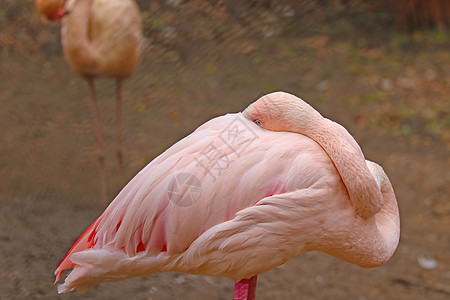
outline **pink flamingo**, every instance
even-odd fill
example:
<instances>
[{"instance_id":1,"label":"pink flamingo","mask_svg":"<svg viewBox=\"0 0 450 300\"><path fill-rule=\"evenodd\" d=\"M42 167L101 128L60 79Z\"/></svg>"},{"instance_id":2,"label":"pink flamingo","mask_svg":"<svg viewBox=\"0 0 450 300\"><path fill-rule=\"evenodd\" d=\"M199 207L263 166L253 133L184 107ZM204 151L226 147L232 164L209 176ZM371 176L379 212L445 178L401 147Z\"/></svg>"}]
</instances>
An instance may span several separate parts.
<instances>
[{"instance_id":1,"label":"pink flamingo","mask_svg":"<svg viewBox=\"0 0 450 300\"><path fill-rule=\"evenodd\" d=\"M323 117L303 100L286 93L278 92L264 96L249 106L243 113L229 114L210 120L155 159L134 177L102 214L77 241L55 272L57 282L65 269L74 268L63 284L58 286L58 292L67 292L74 289L85 290L105 281L112 281L169 271L228 277L235 280L235 299L254 299L257 275L280 265L295 256L308 251L322 251L350 263L365 267L380 266L392 256L398 244L400 231L397 203L390 181L380 166L365 159L356 141L342 126Z\"/></svg>"},{"instance_id":2,"label":"pink flamingo","mask_svg":"<svg viewBox=\"0 0 450 300\"><path fill-rule=\"evenodd\" d=\"M133 73L137 67L141 57L142 23L142 17L139 9L134 0L113 1L109 0L35 0L37 10L51 21L62 20L62 27L61 31L64 56L71 69L86 80L89 86L90 94L89 105L92 111L94 130L97 145L99 166L101 201L105 207L107 203L107 189L105 169L105 150L101 126L100 116L94 84L94 79L100 77L116 78L116 121L117 157L122 179L124 178L122 123L122 89L123 81Z\"/></svg>"}]
</instances>

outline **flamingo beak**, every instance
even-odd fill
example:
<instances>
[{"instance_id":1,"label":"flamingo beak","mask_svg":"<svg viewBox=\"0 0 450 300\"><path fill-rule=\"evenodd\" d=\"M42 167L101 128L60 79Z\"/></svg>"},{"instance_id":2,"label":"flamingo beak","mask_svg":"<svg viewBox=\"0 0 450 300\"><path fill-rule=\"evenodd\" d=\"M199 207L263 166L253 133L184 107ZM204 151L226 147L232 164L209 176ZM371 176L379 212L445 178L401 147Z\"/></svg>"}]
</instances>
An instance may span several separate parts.
<instances>
[{"instance_id":1,"label":"flamingo beak","mask_svg":"<svg viewBox=\"0 0 450 300\"><path fill-rule=\"evenodd\" d=\"M51 17L49 17L49 20L54 21L58 21L60 20L65 16L69 14L69 11L65 10L62 8L60 9L59 9L55 15Z\"/></svg>"}]
</instances>

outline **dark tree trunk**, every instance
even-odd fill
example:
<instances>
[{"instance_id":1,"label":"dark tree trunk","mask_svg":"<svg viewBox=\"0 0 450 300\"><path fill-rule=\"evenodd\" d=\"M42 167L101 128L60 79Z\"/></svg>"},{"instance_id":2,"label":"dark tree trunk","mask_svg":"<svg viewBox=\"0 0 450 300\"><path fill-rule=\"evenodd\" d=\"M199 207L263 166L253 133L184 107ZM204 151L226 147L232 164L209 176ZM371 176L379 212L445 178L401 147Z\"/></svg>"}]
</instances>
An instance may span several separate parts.
<instances>
[{"instance_id":1,"label":"dark tree trunk","mask_svg":"<svg viewBox=\"0 0 450 300\"><path fill-rule=\"evenodd\" d=\"M431 29L444 30L450 27L450 0L384 0L386 9L393 13L396 26L401 30L410 31L417 29Z\"/></svg>"}]
</instances>

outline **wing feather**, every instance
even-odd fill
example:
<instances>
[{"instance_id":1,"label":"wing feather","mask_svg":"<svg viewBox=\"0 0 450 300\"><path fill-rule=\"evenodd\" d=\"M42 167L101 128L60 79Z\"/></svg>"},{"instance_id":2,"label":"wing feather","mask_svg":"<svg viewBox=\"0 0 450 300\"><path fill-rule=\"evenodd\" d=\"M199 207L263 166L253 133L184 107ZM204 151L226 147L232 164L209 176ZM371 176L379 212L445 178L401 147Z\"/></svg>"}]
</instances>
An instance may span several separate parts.
<instances>
[{"instance_id":1,"label":"wing feather","mask_svg":"<svg viewBox=\"0 0 450 300\"><path fill-rule=\"evenodd\" d=\"M256 224L274 224L274 216L283 218L283 211L279 203L263 203L260 199L279 199L274 196L308 188L324 178L327 172L337 173L329 158L319 145L307 137L298 134L285 132L273 132L262 129L245 118L239 113L215 118L201 126L190 135L180 141L156 158L137 174L118 195L102 215L81 237L82 242L76 243L57 270L58 276L67 268L78 267L69 260L77 261L86 252L90 258L98 251L100 257L123 254L130 259L152 258L151 264L156 265L158 260L162 272L164 259L167 269L170 264L177 264L177 257L184 256L183 263L196 261L192 258L205 253L195 251L195 247L206 250L210 246L223 251L228 250L239 244L251 246L257 237L261 238L271 231L273 227ZM190 185L179 181L187 176L179 174L188 174ZM246 227L254 229L248 234L240 234ZM91 245L86 241L89 235L96 242ZM87 273L76 271L80 278ZM227 132L232 127L237 135ZM149 273L149 266L140 272ZM220 230L210 232L219 225ZM223 238L220 244L212 244ZM185 199L191 200L186 206ZM91 272L101 272L95 268ZM236 144L236 140L245 142ZM249 234L255 234L251 239ZM234 269L228 265L227 269Z\"/></svg>"}]
</instances>

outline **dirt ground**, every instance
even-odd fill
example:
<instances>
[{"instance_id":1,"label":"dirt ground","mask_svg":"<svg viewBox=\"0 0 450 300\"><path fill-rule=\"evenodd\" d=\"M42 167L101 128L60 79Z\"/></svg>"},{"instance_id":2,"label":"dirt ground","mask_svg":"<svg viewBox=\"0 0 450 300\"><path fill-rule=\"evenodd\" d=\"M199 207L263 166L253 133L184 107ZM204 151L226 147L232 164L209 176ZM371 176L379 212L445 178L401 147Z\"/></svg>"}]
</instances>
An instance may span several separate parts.
<instances>
[{"instance_id":1,"label":"dirt ground","mask_svg":"<svg viewBox=\"0 0 450 300\"><path fill-rule=\"evenodd\" d=\"M128 180L161 152L212 117L241 110L263 93L279 90L290 92L304 98L325 116L342 124L354 135L368 159L381 164L390 178L396 192L401 214L401 240L397 251L390 261L378 268L364 269L345 263L321 253L308 253L258 277L257 299L445 299L450 297L450 228L449 169L450 131L449 115L450 69L450 36L448 32L394 33L383 15L365 12L357 5L342 8L337 0L329 7L294 6L293 1L282 2L284 6L253 6L232 1L191 1L138 1L145 14L146 50L139 71L125 85L125 155ZM33 10L33 0L21 1L3 1L0 12L0 299L221 299L232 299L234 284L230 279L169 273L101 285L84 294L72 293L58 296L54 284L53 272L75 240L102 211L98 198L97 164L89 110L86 104L88 92L86 83L70 71L62 56L59 40L59 24L45 24ZM108 196L112 199L121 187L115 157L113 81L99 79L98 88L107 149Z\"/></svg>"}]
</instances>

